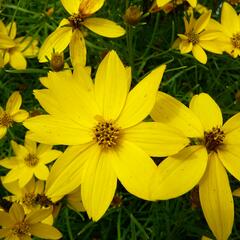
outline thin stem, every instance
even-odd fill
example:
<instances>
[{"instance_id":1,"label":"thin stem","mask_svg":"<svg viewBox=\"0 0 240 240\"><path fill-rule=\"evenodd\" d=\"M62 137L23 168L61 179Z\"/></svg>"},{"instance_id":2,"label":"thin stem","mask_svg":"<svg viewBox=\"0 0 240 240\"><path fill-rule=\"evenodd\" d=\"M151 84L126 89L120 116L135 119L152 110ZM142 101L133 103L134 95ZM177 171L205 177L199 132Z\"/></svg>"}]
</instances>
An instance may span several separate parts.
<instances>
[{"instance_id":1,"label":"thin stem","mask_svg":"<svg viewBox=\"0 0 240 240\"><path fill-rule=\"evenodd\" d=\"M74 240L72 232L70 223L69 218L69 212L67 211L69 211L67 207L65 210L65 215L66 223L68 234L70 240Z\"/></svg>"}]
</instances>

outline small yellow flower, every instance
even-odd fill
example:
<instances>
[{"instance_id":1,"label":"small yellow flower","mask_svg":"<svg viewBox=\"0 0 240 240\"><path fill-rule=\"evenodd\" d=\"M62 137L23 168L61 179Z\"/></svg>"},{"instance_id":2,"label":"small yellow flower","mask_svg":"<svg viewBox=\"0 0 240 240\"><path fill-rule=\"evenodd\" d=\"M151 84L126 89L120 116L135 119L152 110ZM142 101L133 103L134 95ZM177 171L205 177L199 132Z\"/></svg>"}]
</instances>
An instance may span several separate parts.
<instances>
[{"instance_id":1,"label":"small yellow flower","mask_svg":"<svg viewBox=\"0 0 240 240\"><path fill-rule=\"evenodd\" d=\"M206 64L207 60L207 56L204 50L202 49L204 49L211 52L219 54L222 54L223 51L224 50L217 45L214 40L218 38L220 33L218 29L212 30L206 30L207 25L208 26L210 19L211 15L211 11L207 11L207 12L201 15L200 18L196 20L193 16L193 15L190 16L190 20L189 22L185 16L184 18L185 30L185 34L178 34L179 38L175 41L173 48L179 48L182 54L192 52L193 56L200 62L204 64Z\"/></svg>"},{"instance_id":2,"label":"small yellow flower","mask_svg":"<svg viewBox=\"0 0 240 240\"><path fill-rule=\"evenodd\" d=\"M49 173L48 167L45 165L56 159L60 156L61 152L57 150L52 150L52 146L50 145L41 144L37 145L37 143L26 138L25 137L25 142L24 146L20 145L13 141L11 143L14 152L16 156L0 160L0 165L6 168L11 169L8 173L4 178L4 182L7 183L19 180L19 184L20 188L24 187L32 178L34 176L41 180L47 180Z\"/></svg>"},{"instance_id":3,"label":"small yellow flower","mask_svg":"<svg viewBox=\"0 0 240 240\"><path fill-rule=\"evenodd\" d=\"M157 5L160 7L162 7L168 3L172 1L170 0L156 0ZM195 7L197 4L197 0L187 0L188 3L193 7Z\"/></svg>"},{"instance_id":4,"label":"small yellow flower","mask_svg":"<svg viewBox=\"0 0 240 240\"><path fill-rule=\"evenodd\" d=\"M8 213L6 212L0 211L0 226L3 226L0 230L0 238L3 238L7 240L31 240L32 235L40 238L47 239L59 239L63 236L57 229L50 225L40 222L47 217L52 213L52 208L46 209L36 210L26 215L23 208L19 203L13 203Z\"/></svg>"},{"instance_id":5,"label":"small yellow flower","mask_svg":"<svg viewBox=\"0 0 240 240\"><path fill-rule=\"evenodd\" d=\"M151 114L152 118L157 121L162 123L166 123L173 127L178 128L186 136L191 140L191 144L175 155L167 158L160 163L154 179L151 185L153 199L168 199L177 197L191 190L194 186L199 185L200 202L206 219L209 226L217 239L227 240L231 232L234 218L234 207L232 194L228 178L227 171L238 180L240 180L240 150L240 113L236 114L223 124L222 112L216 103L208 94L202 93L193 97L188 108L180 102L165 93L159 92L156 103Z\"/></svg>"},{"instance_id":6,"label":"small yellow flower","mask_svg":"<svg viewBox=\"0 0 240 240\"><path fill-rule=\"evenodd\" d=\"M60 23L59 27L51 34L47 38L40 49L38 57L40 62L46 62L51 59L51 55L53 51L59 52L63 52L65 48L69 45L70 51L70 56L73 67L77 64L84 66L86 65L86 49L84 37L82 30L82 27L85 27L98 34L103 36L112 38L119 37L125 34L125 30L119 26L115 22L102 18L90 17L103 6L105 0L61 0L64 7L68 12L71 16L67 19L63 19Z\"/></svg>"},{"instance_id":7,"label":"small yellow flower","mask_svg":"<svg viewBox=\"0 0 240 240\"><path fill-rule=\"evenodd\" d=\"M27 67L27 62L25 58L26 57L36 57L36 56L38 52L38 48L37 46L38 42L37 40L33 40L32 37L22 37L16 38L17 29L16 24L16 22L9 23L6 27L2 21L0 21L0 38L2 43L0 43L0 61L4 61L3 62L0 66L2 65L2 67L8 63L14 68L17 69L26 69ZM1 44L3 44L2 40L3 36L5 40L4 42L5 46L1 46ZM11 44L10 41L7 45L7 39L5 38L11 39Z\"/></svg>"},{"instance_id":8,"label":"small yellow flower","mask_svg":"<svg viewBox=\"0 0 240 240\"><path fill-rule=\"evenodd\" d=\"M34 91L35 96L49 114L35 117L28 120L23 124L30 130L29 137L43 143L73 145L69 147L53 166L46 185L46 193L49 198L55 198L60 197L72 191L81 184L82 202L90 218L97 220L101 218L111 203L116 189L118 179L129 192L144 199L149 199L149 184L156 167L150 156L166 156L177 152L190 143L186 137L176 137L177 133L163 124L148 122L142 122L148 115L154 105L158 88L166 65L158 67L137 84L134 89L129 92L131 81L129 70L124 67L116 52L110 51L105 57L98 67L94 84L88 73L79 67L78 76L72 78L68 71L49 73L50 80L47 84L47 89ZM161 147L167 141L168 146Z\"/></svg>"},{"instance_id":9,"label":"small yellow flower","mask_svg":"<svg viewBox=\"0 0 240 240\"><path fill-rule=\"evenodd\" d=\"M20 109L20 107L22 103L22 99L20 94L16 91L12 93L12 94L9 98L6 105L6 110L0 107L0 139L4 137L6 133L8 128L11 127L14 122L18 122L18 123L22 122L26 119L27 119L29 115L27 111Z\"/></svg>"}]
</instances>

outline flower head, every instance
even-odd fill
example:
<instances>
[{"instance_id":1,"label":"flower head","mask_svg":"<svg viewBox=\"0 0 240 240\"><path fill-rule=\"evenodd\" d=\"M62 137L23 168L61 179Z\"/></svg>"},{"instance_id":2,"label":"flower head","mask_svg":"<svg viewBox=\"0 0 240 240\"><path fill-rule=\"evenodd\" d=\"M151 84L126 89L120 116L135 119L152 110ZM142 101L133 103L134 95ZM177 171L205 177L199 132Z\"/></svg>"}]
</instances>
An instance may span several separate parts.
<instances>
[{"instance_id":1,"label":"flower head","mask_svg":"<svg viewBox=\"0 0 240 240\"><path fill-rule=\"evenodd\" d=\"M6 27L2 21L0 21L0 35L1 41L0 48L0 60L4 63L0 65L0 67L3 66L2 67L8 63L14 68L17 69L26 69L27 65L27 63L25 57L34 57L36 56L38 52L38 48L37 46L38 42L37 40L33 40L32 37L20 37L16 38L17 29L16 24L16 22L9 23ZM2 41L3 38L4 41Z\"/></svg>"},{"instance_id":2,"label":"flower head","mask_svg":"<svg viewBox=\"0 0 240 240\"><path fill-rule=\"evenodd\" d=\"M98 67L94 84L88 73L82 67L71 76L67 71L56 73L49 73L48 78L53 78L48 82L47 89L34 91L36 97L40 103L49 114L32 118L23 124L30 130L29 137L43 143L72 145L65 152L55 163L47 181L47 196L51 198L59 198L77 188L81 183L82 202L89 216L97 221L105 212L113 199L118 178L129 192L144 199L149 199L149 182L156 167L150 156L164 156L175 153L188 144L189 140L185 137L179 137L178 131L172 129L163 124L148 122L142 122L148 115L154 104L158 88L166 65L158 67L137 84L134 89L129 92L131 81L130 76L115 52L111 51L105 57ZM161 146L166 140L168 145Z\"/></svg>"},{"instance_id":3,"label":"flower head","mask_svg":"<svg viewBox=\"0 0 240 240\"><path fill-rule=\"evenodd\" d=\"M125 34L125 30L119 26L114 22L103 18L99 18L91 17L94 13L98 11L104 4L104 0L61 0L64 7L68 12L71 16L66 19L62 20L58 28L51 34L47 38L40 49L38 57L40 62L47 62L48 59L51 59L51 55L54 49L57 52L63 52L65 48L69 45L70 51L70 56L73 66L77 64L84 66L86 65L86 49L84 37L82 32L82 28L85 27L98 34L103 36L112 38L119 37Z\"/></svg>"},{"instance_id":4,"label":"flower head","mask_svg":"<svg viewBox=\"0 0 240 240\"><path fill-rule=\"evenodd\" d=\"M236 114L224 124L220 108L208 94L202 93L193 97L188 108L172 97L166 94L159 92L156 104L151 114L152 118L157 121L176 127L191 140L191 144L177 154L169 157L162 161L158 167L154 180L151 185L154 199L167 199L177 197L191 190L194 186L199 185L200 202L207 222L217 239L227 239L231 232L233 222L234 212L232 195L226 170L237 179L240 180L240 160L239 162L240 154L239 150L240 140L240 114Z\"/></svg>"},{"instance_id":5,"label":"flower head","mask_svg":"<svg viewBox=\"0 0 240 240\"><path fill-rule=\"evenodd\" d=\"M7 102L5 111L4 109L0 107L0 139L4 137L6 133L8 128L11 127L14 122L23 122L29 115L27 111L20 109L20 107L22 103L22 99L20 94L18 94L20 93L16 91L12 93Z\"/></svg>"},{"instance_id":6,"label":"flower head","mask_svg":"<svg viewBox=\"0 0 240 240\"><path fill-rule=\"evenodd\" d=\"M43 220L51 214L52 210L51 208L47 209L36 210L26 215L23 208L19 203L13 203L9 211L9 213L1 211L0 214L0 226L3 226L0 230L0 237L6 239L12 239L21 240L23 239L30 240L32 235L38 237L45 239L59 239L63 236L57 229L52 226L45 224L41 222Z\"/></svg>"},{"instance_id":7,"label":"flower head","mask_svg":"<svg viewBox=\"0 0 240 240\"><path fill-rule=\"evenodd\" d=\"M0 161L0 165L6 168L11 169L8 173L4 178L4 182L7 183L12 182L18 180L21 188L25 186L32 178L34 176L41 180L47 180L49 173L48 167L45 165L56 159L60 156L61 152L57 150L53 150L51 145L39 144L38 146L36 142L26 139L25 137L25 145L20 145L13 141L11 142L13 150L15 154L15 157L6 158Z\"/></svg>"}]
</instances>

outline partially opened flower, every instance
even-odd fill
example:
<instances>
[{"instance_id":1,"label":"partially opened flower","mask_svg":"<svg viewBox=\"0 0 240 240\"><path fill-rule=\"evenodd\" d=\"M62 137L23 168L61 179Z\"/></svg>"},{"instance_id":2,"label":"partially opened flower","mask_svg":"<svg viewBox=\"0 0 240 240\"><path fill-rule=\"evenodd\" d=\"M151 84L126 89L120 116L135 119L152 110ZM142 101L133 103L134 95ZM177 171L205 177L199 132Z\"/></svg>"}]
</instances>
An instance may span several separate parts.
<instances>
[{"instance_id":1,"label":"partially opened flower","mask_svg":"<svg viewBox=\"0 0 240 240\"><path fill-rule=\"evenodd\" d=\"M19 186L22 188L31 180L33 176L41 180L47 180L49 173L48 167L45 165L57 159L60 156L62 152L57 150L53 150L51 145L41 144L37 145L37 143L26 138L25 139L25 145L20 145L13 141L11 143L15 155L14 157L6 158L0 161L0 165L6 168L11 169L4 178L4 182L7 183L19 180Z\"/></svg>"},{"instance_id":2,"label":"partially opened flower","mask_svg":"<svg viewBox=\"0 0 240 240\"><path fill-rule=\"evenodd\" d=\"M197 20L191 14L189 22L185 16L184 18L185 30L185 34L178 34L179 38L174 42L174 48L179 48L181 53L183 54L187 53L192 52L193 56L201 63L206 64L207 60L207 56L204 49L213 53L222 54L223 50L222 46L215 43L215 41L219 36L220 32L218 29L206 30L210 20L211 15L211 11L208 11L200 16Z\"/></svg>"},{"instance_id":3,"label":"partially opened flower","mask_svg":"<svg viewBox=\"0 0 240 240\"><path fill-rule=\"evenodd\" d=\"M153 199L168 199L177 197L191 190L194 186L199 185L200 202L206 219L209 226L217 239L226 240L230 235L232 228L234 216L234 208L232 195L226 170L238 180L240 180L240 113L236 114L224 124L220 108L208 94L202 93L193 97L190 103L190 109L172 97L166 94L159 92L156 104L153 109L151 115L154 120L163 123L167 123L171 126L177 127L183 134L191 139L191 144L177 154L169 157L162 161L159 166L151 186Z\"/></svg>"},{"instance_id":4,"label":"partially opened flower","mask_svg":"<svg viewBox=\"0 0 240 240\"><path fill-rule=\"evenodd\" d=\"M0 226L2 227L0 230L0 238L3 238L7 240L32 240L31 236L35 236L44 239L61 239L62 235L57 229L50 225L40 222L47 217L52 213L52 208L46 209L36 210L26 215L23 208L19 203L13 203L8 213L6 212L0 211Z\"/></svg>"},{"instance_id":5,"label":"partially opened flower","mask_svg":"<svg viewBox=\"0 0 240 240\"><path fill-rule=\"evenodd\" d=\"M156 0L157 5L160 7L161 7L170 2L172 1L170 0ZM187 0L188 3L193 7L195 7L197 4L197 0Z\"/></svg>"},{"instance_id":6,"label":"partially opened flower","mask_svg":"<svg viewBox=\"0 0 240 240\"><path fill-rule=\"evenodd\" d=\"M16 122L23 122L29 115L27 111L20 109L20 107L22 103L22 99L20 94L18 94L20 93L16 91L12 93L7 102L5 111L1 106L0 109L0 139L4 137L7 132L7 129L12 126L13 123Z\"/></svg>"},{"instance_id":7,"label":"partially opened flower","mask_svg":"<svg viewBox=\"0 0 240 240\"><path fill-rule=\"evenodd\" d=\"M63 19L60 24L58 28L51 34L47 38L40 49L38 57L40 62L46 62L51 59L51 55L53 51L59 52L63 52L65 48L69 45L71 61L73 65L80 64L85 67L86 63L86 49L84 37L82 32L82 28L85 27L98 34L102 36L113 38L119 37L125 34L125 30L112 21L102 18L91 17L94 13L98 11L104 4L104 0L61 0L64 7L68 12L71 16L67 19Z\"/></svg>"},{"instance_id":8,"label":"partially opened flower","mask_svg":"<svg viewBox=\"0 0 240 240\"><path fill-rule=\"evenodd\" d=\"M2 21L0 21L0 37L1 39L4 35L5 42L4 40L5 46L1 47L3 43L0 43L0 58L3 56L3 66L9 63L13 68L18 69L26 69L27 67L27 62L25 58L26 57L36 57L38 52L38 46L37 48L38 41L33 39L32 37L20 37L16 38L17 31L16 22L9 23L6 27ZM11 39L11 45L10 42L8 47L6 43L6 38Z\"/></svg>"},{"instance_id":9,"label":"partially opened flower","mask_svg":"<svg viewBox=\"0 0 240 240\"><path fill-rule=\"evenodd\" d=\"M177 152L190 142L186 137L181 137L179 131L160 123L142 122L149 114L155 102L157 91L166 65L158 67L137 84L134 89L129 92L131 81L128 72L115 52L111 51L105 57L98 68L94 84L88 73L82 68L76 77L69 78L69 72L49 73L48 78L53 78L48 82L47 89L34 91L36 97L49 115L38 116L28 120L23 124L30 130L28 137L44 143L71 145L52 167L47 183L47 197L52 198L60 198L75 189L81 184L81 191L83 204L89 216L94 220L98 220L105 212L113 199L118 179L129 192L143 199L149 199L149 185L152 174L156 171L156 167L150 156L166 156Z\"/></svg>"}]
</instances>

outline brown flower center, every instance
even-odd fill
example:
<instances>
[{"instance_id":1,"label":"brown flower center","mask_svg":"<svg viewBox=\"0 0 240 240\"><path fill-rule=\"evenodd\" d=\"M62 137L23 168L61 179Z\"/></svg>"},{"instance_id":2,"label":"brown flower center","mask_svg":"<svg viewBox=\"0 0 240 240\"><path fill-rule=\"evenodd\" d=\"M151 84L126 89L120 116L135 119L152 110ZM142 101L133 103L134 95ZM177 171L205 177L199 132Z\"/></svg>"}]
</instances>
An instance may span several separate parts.
<instances>
[{"instance_id":1,"label":"brown flower center","mask_svg":"<svg viewBox=\"0 0 240 240\"><path fill-rule=\"evenodd\" d=\"M0 125L8 128L9 127L12 125L13 121L10 115L5 112L3 112L0 116Z\"/></svg>"},{"instance_id":2,"label":"brown flower center","mask_svg":"<svg viewBox=\"0 0 240 240\"><path fill-rule=\"evenodd\" d=\"M37 165L39 161L39 160L35 154L33 154L29 153L25 158L24 160L26 165L30 167L33 167Z\"/></svg>"},{"instance_id":3,"label":"brown flower center","mask_svg":"<svg viewBox=\"0 0 240 240\"><path fill-rule=\"evenodd\" d=\"M23 221L16 223L12 228L12 232L13 234L18 236L20 238L24 236L25 235L29 235L29 236L31 235L30 230L30 226L24 219Z\"/></svg>"},{"instance_id":4,"label":"brown flower center","mask_svg":"<svg viewBox=\"0 0 240 240\"><path fill-rule=\"evenodd\" d=\"M36 196L35 193L31 192L27 193L26 193L23 198L22 201L25 206L30 207L35 205Z\"/></svg>"},{"instance_id":5,"label":"brown flower center","mask_svg":"<svg viewBox=\"0 0 240 240\"><path fill-rule=\"evenodd\" d=\"M120 135L120 129L116 127L114 123L112 122L99 122L93 130L94 132L94 139L98 144L100 146L104 149L107 149L115 147L118 144Z\"/></svg>"},{"instance_id":6,"label":"brown flower center","mask_svg":"<svg viewBox=\"0 0 240 240\"><path fill-rule=\"evenodd\" d=\"M235 47L233 48L237 48L240 49L240 33L237 33L236 35L235 33L231 39L232 45Z\"/></svg>"},{"instance_id":7,"label":"brown flower center","mask_svg":"<svg viewBox=\"0 0 240 240\"><path fill-rule=\"evenodd\" d=\"M204 132L205 144L206 147L209 152L212 151L216 151L219 146L220 145L222 144L225 136L224 132L219 128L218 127L214 127L211 131L208 132Z\"/></svg>"},{"instance_id":8,"label":"brown flower center","mask_svg":"<svg viewBox=\"0 0 240 240\"><path fill-rule=\"evenodd\" d=\"M84 16L81 14L79 13L75 13L67 19L69 20L71 26L75 29L79 29L80 28L82 23L84 20Z\"/></svg>"},{"instance_id":9,"label":"brown flower center","mask_svg":"<svg viewBox=\"0 0 240 240\"><path fill-rule=\"evenodd\" d=\"M190 43L191 41L193 45L200 43L199 42L199 34L195 33L192 29L190 32L186 34L188 38L188 40Z\"/></svg>"}]
</instances>

